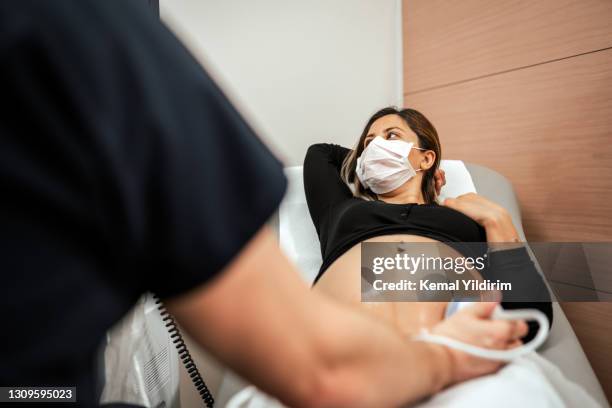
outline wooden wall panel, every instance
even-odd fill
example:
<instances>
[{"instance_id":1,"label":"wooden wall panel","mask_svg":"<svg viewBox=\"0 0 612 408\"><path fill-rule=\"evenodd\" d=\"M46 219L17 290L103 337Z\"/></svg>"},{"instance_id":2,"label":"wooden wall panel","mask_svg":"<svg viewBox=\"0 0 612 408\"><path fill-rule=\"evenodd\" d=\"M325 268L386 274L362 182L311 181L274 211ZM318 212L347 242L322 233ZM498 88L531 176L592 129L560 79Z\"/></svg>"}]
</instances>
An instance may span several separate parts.
<instances>
[{"instance_id":1,"label":"wooden wall panel","mask_svg":"<svg viewBox=\"0 0 612 408\"><path fill-rule=\"evenodd\" d=\"M609 322L612 315L612 303L597 303L575 302L573 303L566 303L561 305L568 319L572 324L578 338L586 353L590 363L599 379L609 401L612 401L612 348L609 334L611 330L603 331L602 326Z\"/></svg>"},{"instance_id":2,"label":"wooden wall panel","mask_svg":"<svg viewBox=\"0 0 612 408\"><path fill-rule=\"evenodd\" d=\"M526 235L531 241L612 241L612 49L564 60L420 93L405 95L405 105L423 112L433 123L440 135L444 158L464 160L487 166L500 172L511 180L519 197Z\"/></svg>"},{"instance_id":3,"label":"wooden wall panel","mask_svg":"<svg viewBox=\"0 0 612 408\"><path fill-rule=\"evenodd\" d=\"M403 0L404 38L408 40L404 45L404 75L405 91L411 92L549 61L612 46L612 1L606 0L511 0L495 1L473 0L452 1L444 0Z\"/></svg>"},{"instance_id":4,"label":"wooden wall panel","mask_svg":"<svg viewBox=\"0 0 612 408\"><path fill-rule=\"evenodd\" d=\"M514 0L495 1L469 0L458 2L439 0L403 0L404 86L405 105L419 110L432 120L441 137L443 158L460 159L493 168L510 179L516 190L521 208L526 236L531 241L612 241L612 22L612 0L544 0L533 2ZM612 342L608 341L612 325L612 303L567 303L562 305L608 397L612 400Z\"/></svg>"}]
</instances>

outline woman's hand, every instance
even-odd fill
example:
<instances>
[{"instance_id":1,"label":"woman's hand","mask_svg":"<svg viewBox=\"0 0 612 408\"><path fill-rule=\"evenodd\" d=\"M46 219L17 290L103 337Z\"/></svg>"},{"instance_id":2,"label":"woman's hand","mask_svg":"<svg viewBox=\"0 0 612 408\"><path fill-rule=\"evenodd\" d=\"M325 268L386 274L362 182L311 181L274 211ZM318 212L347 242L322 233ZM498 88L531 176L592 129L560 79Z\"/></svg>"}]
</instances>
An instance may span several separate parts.
<instances>
[{"instance_id":1,"label":"woman's hand","mask_svg":"<svg viewBox=\"0 0 612 408\"><path fill-rule=\"evenodd\" d=\"M507 211L501 206L475 193L467 193L454 198L446 198L443 203L444 205L461 212L471 218L484 227L496 220L500 219L507 215Z\"/></svg>"},{"instance_id":2,"label":"woman's hand","mask_svg":"<svg viewBox=\"0 0 612 408\"><path fill-rule=\"evenodd\" d=\"M432 330L433 334L441 335L480 347L501 350L513 348L522 344L520 338L526 335L528 331L528 325L523 321L490 320L490 317L498 302L480 302L462 309L437 325ZM442 346L438 347L444 347L450 358L451 376L450 374L451 384L463 381L483 375L495 372L505 364L500 361L490 360L473 356L464 352Z\"/></svg>"},{"instance_id":3,"label":"woman's hand","mask_svg":"<svg viewBox=\"0 0 612 408\"><path fill-rule=\"evenodd\" d=\"M434 174L435 186L436 194L439 195L442 187L446 184L445 174L444 170L438 168Z\"/></svg>"},{"instance_id":4,"label":"woman's hand","mask_svg":"<svg viewBox=\"0 0 612 408\"><path fill-rule=\"evenodd\" d=\"M507 210L501 206L475 193L467 193L454 198L448 198L444 200L443 205L461 212L474 220L485 228L488 242L519 242L519 236L511 217Z\"/></svg>"}]
</instances>

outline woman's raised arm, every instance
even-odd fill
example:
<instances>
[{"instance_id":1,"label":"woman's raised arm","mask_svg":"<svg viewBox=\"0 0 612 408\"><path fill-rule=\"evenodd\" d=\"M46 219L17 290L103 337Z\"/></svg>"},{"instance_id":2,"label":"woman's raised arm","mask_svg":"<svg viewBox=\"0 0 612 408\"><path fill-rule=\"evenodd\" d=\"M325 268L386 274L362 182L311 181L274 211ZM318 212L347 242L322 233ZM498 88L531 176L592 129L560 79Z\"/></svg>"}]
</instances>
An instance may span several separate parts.
<instances>
[{"instance_id":1,"label":"woman's raised arm","mask_svg":"<svg viewBox=\"0 0 612 408\"><path fill-rule=\"evenodd\" d=\"M344 159L351 149L333 144L320 143L311 145L308 149L305 157L303 169L303 175L305 192L309 211L318 234L321 225L330 206L341 201L352 197L352 193L348 187L342 180L340 176L340 170Z\"/></svg>"}]
</instances>

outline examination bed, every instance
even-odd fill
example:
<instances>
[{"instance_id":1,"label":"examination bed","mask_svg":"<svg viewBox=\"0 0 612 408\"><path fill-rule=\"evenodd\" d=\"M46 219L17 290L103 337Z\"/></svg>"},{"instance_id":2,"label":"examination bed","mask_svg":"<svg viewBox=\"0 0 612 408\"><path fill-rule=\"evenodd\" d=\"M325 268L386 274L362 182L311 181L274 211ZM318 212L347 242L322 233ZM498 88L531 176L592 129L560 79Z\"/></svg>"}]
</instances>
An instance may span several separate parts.
<instances>
[{"instance_id":1,"label":"examination bed","mask_svg":"<svg viewBox=\"0 0 612 408\"><path fill-rule=\"evenodd\" d=\"M286 168L286 173L289 180L289 188L278 212L270 222L278 233L281 247L299 268L304 280L312 282L321 263L321 259L318 239L309 215L305 200L302 178L302 166ZM604 407L610 406L576 336L560 306L554 303L554 322L549 338L539 350L540 354L558 366L567 378L579 384ZM525 239L517 199L509 181L497 172L482 166L454 160L443 160L441 166L446 172L447 185L442 190L441 197L453 197L470 191L474 191L502 205L510 212L521 237ZM227 371L224 376L216 398L217 406L223 407L232 396L248 385L233 373Z\"/></svg>"}]
</instances>

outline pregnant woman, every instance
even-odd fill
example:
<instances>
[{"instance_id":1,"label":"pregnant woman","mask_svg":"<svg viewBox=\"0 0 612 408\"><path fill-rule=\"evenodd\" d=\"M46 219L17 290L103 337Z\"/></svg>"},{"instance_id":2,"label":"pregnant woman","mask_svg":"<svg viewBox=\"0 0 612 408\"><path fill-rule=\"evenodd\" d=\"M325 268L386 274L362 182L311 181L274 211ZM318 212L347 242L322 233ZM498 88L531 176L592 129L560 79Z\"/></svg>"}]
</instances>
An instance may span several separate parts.
<instances>
[{"instance_id":1,"label":"pregnant woman","mask_svg":"<svg viewBox=\"0 0 612 408\"><path fill-rule=\"evenodd\" d=\"M312 145L308 150L304 164L304 185L309 210L320 240L323 263L315 280L314 290L323 292L336 299L352 305L387 322L405 335L414 334L424 328L431 328L444 318L448 302L361 302L361 242L443 242L447 243L462 242L513 243L488 254L490 265L496 264L495 276L518 278L523 282L529 282L530 291L539 299L549 299L547 290L519 237L508 212L501 206L481 196L471 193L440 203L436 201L438 189L444 182L444 174L439 168L441 157L441 145L435 128L423 114L411 109L384 108L371 117L353 149L325 143ZM552 308L550 302L505 302L500 303L505 308L535 308L544 312L552 324ZM530 322L529 331L521 340L526 341L532 338L537 330L537 323Z\"/></svg>"},{"instance_id":2,"label":"pregnant woman","mask_svg":"<svg viewBox=\"0 0 612 408\"><path fill-rule=\"evenodd\" d=\"M409 337L426 328L435 335L458 338L467 333L468 343L487 348L511 349L532 338L538 329L537 324L506 326L510 334L494 347L489 336L479 335L479 323L461 312L440 324L446 315L447 302L361 302L361 242L401 242L404 253L410 252L410 243L448 247L449 253L465 247L464 242L481 243L477 248L488 248L488 266L481 271L484 277L514 281L529 302L502 298L501 306L505 308L535 308L545 313L550 327L552 320L552 309L547 289L522 243L507 211L491 201L472 193L438 203L436 199L445 175L440 169L441 147L435 128L421 113L410 109L385 108L373 114L353 150L331 144L314 144L308 150L304 164L304 185L309 210L320 240L323 261L312 290L354 307L373 318L388 324L403 336ZM470 380L460 382L418 402L418 408L494 406L501 408L521 406L571 407L596 408L596 402L580 387L565 378L558 368L534 352L515 359L493 375L469 376ZM254 387L247 387L235 396L228 408L279 408L285 406ZM459 321L452 332L447 332L443 325ZM414 361L413 371L429 361ZM350 348L350 344L343 342L339 346ZM364 273L366 281L371 281L368 273ZM502 249L496 247L501 242L505 243ZM408 389L414 386L406 379ZM470 371L469 363L462 367ZM372 372L373 380L379 378Z\"/></svg>"}]
</instances>

